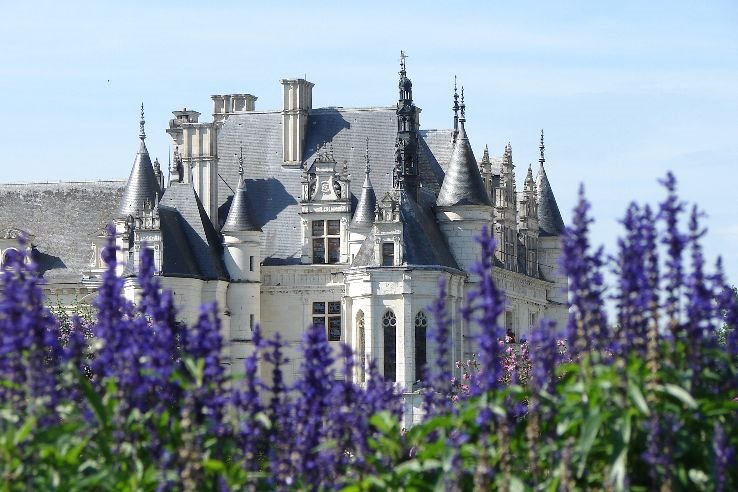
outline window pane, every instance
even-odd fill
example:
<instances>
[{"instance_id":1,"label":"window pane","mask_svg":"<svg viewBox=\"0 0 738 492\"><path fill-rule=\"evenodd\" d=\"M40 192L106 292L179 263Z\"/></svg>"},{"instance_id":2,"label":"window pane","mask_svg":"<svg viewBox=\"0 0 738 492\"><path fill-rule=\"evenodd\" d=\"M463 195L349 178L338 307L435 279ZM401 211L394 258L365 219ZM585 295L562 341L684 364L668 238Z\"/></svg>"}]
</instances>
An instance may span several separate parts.
<instances>
[{"instance_id":1,"label":"window pane","mask_svg":"<svg viewBox=\"0 0 738 492\"><path fill-rule=\"evenodd\" d=\"M328 320L329 325L328 328L328 341L341 341L341 317L329 317Z\"/></svg>"},{"instance_id":2,"label":"window pane","mask_svg":"<svg viewBox=\"0 0 738 492\"><path fill-rule=\"evenodd\" d=\"M340 259L340 238L327 238L328 246L328 263L338 263Z\"/></svg>"},{"instance_id":3,"label":"window pane","mask_svg":"<svg viewBox=\"0 0 738 492\"><path fill-rule=\"evenodd\" d=\"M328 314L340 314L341 310L341 303L339 302L329 302L328 305Z\"/></svg>"},{"instance_id":4,"label":"window pane","mask_svg":"<svg viewBox=\"0 0 738 492\"><path fill-rule=\"evenodd\" d=\"M313 317L313 324L317 326L325 326L325 318L323 317Z\"/></svg>"},{"instance_id":5,"label":"window pane","mask_svg":"<svg viewBox=\"0 0 738 492\"><path fill-rule=\"evenodd\" d=\"M323 236L324 234L324 221L322 220L316 220L312 221L312 235L315 236Z\"/></svg>"},{"instance_id":6,"label":"window pane","mask_svg":"<svg viewBox=\"0 0 738 492\"><path fill-rule=\"evenodd\" d=\"M327 234L330 235L339 235L340 233L340 221L338 220L328 220L327 223Z\"/></svg>"},{"instance_id":7,"label":"window pane","mask_svg":"<svg viewBox=\"0 0 738 492\"><path fill-rule=\"evenodd\" d=\"M382 243L382 266L394 266L394 243Z\"/></svg>"},{"instance_id":8,"label":"window pane","mask_svg":"<svg viewBox=\"0 0 738 492\"><path fill-rule=\"evenodd\" d=\"M313 302L313 314L325 314L325 302Z\"/></svg>"},{"instance_id":9,"label":"window pane","mask_svg":"<svg viewBox=\"0 0 738 492\"><path fill-rule=\"evenodd\" d=\"M396 333L395 329L396 321L395 315L392 311L388 311L383 317L383 340L384 348L383 352L384 358L384 378L389 381L395 381L396 377Z\"/></svg>"},{"instance_id":10,"label":"window pane","mask_svg":"<svg viewBox=\"0 0 738 492\"><path fill-rule=\"evenodd\" d=\"M313 239L313 263L325 263L325 258L324 239L320 238L321 239Z\"/></svg>"}]
</instances>

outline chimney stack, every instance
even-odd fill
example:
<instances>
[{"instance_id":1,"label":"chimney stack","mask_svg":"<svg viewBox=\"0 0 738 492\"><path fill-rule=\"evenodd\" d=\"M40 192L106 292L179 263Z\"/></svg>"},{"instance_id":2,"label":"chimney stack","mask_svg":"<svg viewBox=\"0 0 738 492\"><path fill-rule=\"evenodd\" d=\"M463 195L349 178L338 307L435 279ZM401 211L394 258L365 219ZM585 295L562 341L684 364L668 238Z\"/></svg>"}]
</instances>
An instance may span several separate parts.
<instances>
[{"instance_id":1,"label":"chimney stack","mask_svg":"<svg viewBox=\"0 0 738 492\"><path fill-rule=\"evenodd\" d=\"M314 84L304 79L280 79L283 90L283 108L282 112L283 118L283 166L296 167L301 167L307 126L308 114L312 107L312 90Z\"/></svg>"}]
</instances>

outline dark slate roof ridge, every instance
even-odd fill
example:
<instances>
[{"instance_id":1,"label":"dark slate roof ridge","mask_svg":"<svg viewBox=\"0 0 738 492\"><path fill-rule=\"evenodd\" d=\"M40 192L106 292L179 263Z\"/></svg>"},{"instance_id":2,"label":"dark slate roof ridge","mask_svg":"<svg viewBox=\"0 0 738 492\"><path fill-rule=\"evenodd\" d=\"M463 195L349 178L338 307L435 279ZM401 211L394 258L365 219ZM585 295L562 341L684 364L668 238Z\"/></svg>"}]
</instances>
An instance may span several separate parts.
<instances>
[{"instance_id":1,"label":"dark slate roof ridge","mask_svg":"<svg viewBox=\"0 0 738 492\"><path fill-rule=\"evenodd\" d=\"M474 155L463 125L462 123L458 138L453 148L451 158L448 164L437 200L437 205L442 207L460 205L491 205L479 170L478 163Z\"/></svg>"},{"instance_id":2,"label":"dark slate roof ridge","mask_svg":"<svg viewBox=\"0 0 738 492\"><path fill-rule=\"evenodd\" d=\"M125 217L129 215L136 215L142 206L143 202L147 200L154 204L162 195L158 180L154 172L152 163L147 149L144 140L142 139L132 167L120 205L117 212L117 217Z\"/></svg>"},{"instance_id":3,"label":"dark slate roof ridge","mask_svg":"<svg viewBox=\"0 0 738 492\"><path fill-rule=\"evenodd\" d=\"M227 218L221 230L224 232L249 231L260 231L260 229L255 225L251 219L248 207L246 186L242 174L239 178L239 183L233 198Z\"/></svg>"},{"instance_id":4,"label":"dark slate roof ridge","mask_svg":"<svg viewBox=\"0 0 738 492\"><path fill-rule=\"evenodd\" d=\"M162 239L164 243L165 254L181 255L188 248L198 271L192 271L191 266L188 262L188 269L177 268L179 271L171 272L164 269L164 274L176 273L182 275L197 277L209 280L220 279L224 280L228 278L223 260L222 247L219 236L208 216L191 183L174 183L168 187L159 205L161 214L168 211L172 212L168 220L173 222L162 228ZM162 225L166 219L162 217ZM183 245L182 241L183 237L186 241ZM168 248L171 253L165 253ZM173 230L174 226L180 230Z\"/></svg>"},{"instance_id":5,"label":"dark slate roof ridge","mask_svg":"<svg viewBox=\"0 0 738 492\"><path fill-rule=\"evenodd\" d=\"M536 179L538 202L538 216L539 234L542 236L561 236L565 230L565 226L553 192L543 165L541 165Z\"/></svg>"}]
</instances>

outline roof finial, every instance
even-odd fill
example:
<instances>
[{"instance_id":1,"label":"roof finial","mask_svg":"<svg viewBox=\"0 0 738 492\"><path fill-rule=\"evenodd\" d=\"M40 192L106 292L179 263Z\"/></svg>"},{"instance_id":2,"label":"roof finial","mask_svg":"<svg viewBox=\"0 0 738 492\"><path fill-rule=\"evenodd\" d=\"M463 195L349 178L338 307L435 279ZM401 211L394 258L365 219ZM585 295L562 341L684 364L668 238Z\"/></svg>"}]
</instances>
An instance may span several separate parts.
<instances>
[{"instance_id":1,"label":"roof finial","mask_svg":"<svg viewBox=\"0 0 738 492\"><path fill-rule=\"evenodd\" d=\"M369 176L370 170L369 149L369 139L370 138L366 137L366 152L365 156L366 160L366 165L365 174Z\"/></svg>"},{"instance_id":2,"label":"roof finial","mask_svg":"<svg viewBox=\"0 0 738 492\"><path fill-rule=\"evenodd\" d=\"M144 108L143 101L141 104L140 114L139 131L139 136L142 141L146 139L145 129Z\"/></svg>"},{"instance_id":3,"label":"roof finial","mask_svg":"<svg viewBox=\"0 0 738 492\"><path fill-rule=\"evenodd\" d=\"M454 74L454 93L453 97L454 101L452 109L454 113L454 120L453 141L455 142L457 138L458 134L458 119L459 103L458 101L459 97L457 89L457 78Z\"/></svg>"},{"instance_id":4,"label":"roof finial","mask_svg":"<svg viewBox=\"0 0 738 492\"><path fill-rule=\"evenodd\" d=\"M539 144L540 155L539 162L542 167L545 161L544 152L545 148L544 141L544 132L542 128L541 132L540 145Z\"/></svg>"},{"instance_id":5,"label":"roof finial","mask_svg":"<svg viewBox=\"0 0 738 492\"><path fill-rule=\"evenodd\" d=\"M405 61L407 57L407 55L405 55L403 50L401 50L401 56L400 54L401 62L401 70L400 74L403 75L405 75L406 71L406 63Z\"/></svg>"},{"instance_id":6,"label":"roof finial","mask_svg":"<svg viewBox=\"0 0 738 492\"><path fill-rule=\"evenodd\" d=\"M240 154L238 159L239 163L239 175L242 179L244 173L244 169L243 162L244 164L243 157L243 148L241 145L240 150Z\"/></svg>"},{"instance_id":7,"label":"roof finial","mask_svg":"<svg viewBox=\"0 0 738 492\"><path fill-rule=\"evenodd\" d=\"M461 91L461 102L460 106L461 116L460 120L465 122L465 112L464 91L464 87L462 84Z\"/></svg>"}]
</instances>

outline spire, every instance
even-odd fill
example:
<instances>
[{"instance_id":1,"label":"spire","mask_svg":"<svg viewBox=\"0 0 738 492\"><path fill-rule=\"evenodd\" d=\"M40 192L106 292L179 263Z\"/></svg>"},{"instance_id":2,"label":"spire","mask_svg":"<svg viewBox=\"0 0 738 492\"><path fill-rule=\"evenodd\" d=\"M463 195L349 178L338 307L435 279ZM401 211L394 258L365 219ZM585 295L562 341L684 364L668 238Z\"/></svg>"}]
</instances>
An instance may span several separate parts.
<instances>
[{"instance_id":1,"label":"spire","mask_svg":"<svg viewBox=\"0 0 738 492\"><path fill-rule=\"evenodd\" d=\"M472 205L490 205L490 201L479 169L465 130L465 120L463 96L463 86L462 88L462 98L459 134L453 149L437 201L437 206Z\"/></svg>"},{"instance_id":2,"label":"spire","mask_svg":"<svg viewBox=\"0 0 738 492\"><path fill-rule=\"evenodd\" d=\"M364 226L373 224L375 217L375 210L377 206L376 196L370 178L369 142L368 137L366 140L366 158L365 177L361 194L356 207L353 218L352 223L356 225Z\"/></svg>"},{"instance_id":3,"label":"spire","mask_svg":"<svg viewBox=\"0 0 738 492\"><path fill-rule=\"evenodd\" d=\"M536 187L538 206L538 220L540 236L561 236L565 230L565 226L550 184L548 180L544 166L543 143L543 136L542 134L540 146L541 152L540 166L536 181Z\"/></svg>"},{"instance_id":4,"label":"spire","mask_svg":"<svg viewBox=\"0 0 738 492\"><path fill-rule=\"evenodd\" d=\"M140 114L139 131L139 137L143 143L146 137L145 130L144 108L143 102L141 104Z\"/></svg>"},{"instance_id":5,"label":"spire","mask_svg":"<svg viewBox=\"0 0 738 492\"><path fill-rule=\"evenodd\" d=\"M400 96L397 105L397 134L395 146L395 162L393 174L393 188L408 190L408 195L416 199L419 186L418 163L419 144L418 129L418 116L419 112L412 99L412 83L407 76L406 67L406 55L401 50L401 65L399 85Z\"/></svg>"},{"instance_id":6,"label":"spire","mask_svg":"<svg viewBox=\"0 0 738 492\"><path fill-rule=\"evenodd\" d=\"M484 163L488 163L490 162L490 158L487 144L485 144L485 147L483 153L482 162Z\"/></svg>"},{"instance_id":7,"label":"spire","mask_svg":"<svg viewBox=\"0 0 738 492\"><path fill-rule=\"evenodd\" d=\"M541 132L540 143L539 147L540 155L539 161L541 169L543 167L545 161L544 152L545 148L544 141L544 132L542 128Z\"/></svg>"},{"instance_id":8,"label":"spire","mask_svg":"<svg viewBox=\"0 0 738 492\"><path fill-rule=\"evenodd\" d=\"M453 142L457 141L456 140L458 135L458 112L460 107L458 101L459 97L457 89L457 78L454 74L454 96L453 94L454 103L452 108L454 112L454 121Z\"/></svg>"},{"instance_id":9,"label":"spire","mask_svg":"<svg viewBox=\"0 0 738 492\"><path fill-rule=\"evenodd\" d=\"M461 90L461 100L460 109L461 115L459 120L463 127L463 123L466 121L465 116L465 111L464 92L464 88L462 85Z\"/></svg>"},{"instance_id":10,"label":"spire","mask_svg":"<svg viewBox=\"0 0 738 492\"><path fill-rule=\"evenodd\" d=\"M159 180L156 175L147 149L145 143L143 104L141 108L140 128L139 137L141 140L138 152L135 157L132 169L127 182L123 195L119 204L117 215L120 219L130 215L137 216L142 204L146 202L154 203L161 197L161 189Z\"/></svg>"},{"instance_id":11,"label":"spire","mask_svg":"<svg viewBox=\"0 0 738 492\"><path fill-rule=\"evenodd\" d=\"M243 153L243 148L241 147L238 159L239 167L239 183L233 198L228 215L222 228L222 232L259 231L260 229L254 225L250 218L248 207L247 192L244 178Z\"/></svg>"}]
</instances>

